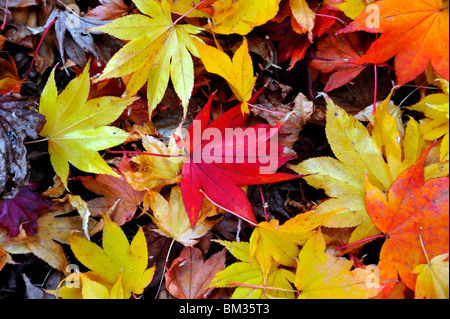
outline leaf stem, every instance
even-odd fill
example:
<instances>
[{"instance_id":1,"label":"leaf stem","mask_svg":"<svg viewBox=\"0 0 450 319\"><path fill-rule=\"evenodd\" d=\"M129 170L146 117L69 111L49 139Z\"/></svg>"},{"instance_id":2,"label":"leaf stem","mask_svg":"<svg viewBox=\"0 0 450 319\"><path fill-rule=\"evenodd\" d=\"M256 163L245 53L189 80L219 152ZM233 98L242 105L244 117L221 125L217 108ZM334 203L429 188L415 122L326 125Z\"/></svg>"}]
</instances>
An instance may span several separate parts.
<instances>
[{"instance_id":1,"label":"leaf stem","mask_svg":"<svg viewBox=\"0 0 450 319\"><path fill-rule=\"evenodd\" d=\"M25 82L28 77L30 74L36 58L39 50L48 31L55 22L56 22L57 18L55 17L49 25L48 25L43 34L33 56L30 66L23 80Z\"/></svg>"},{"instance_id":2,"label":"leaf stem","mask_svg":"<svg viewBox=\"0 0 450 319\"><path fill-rule=\"evenodd\" d=\"M160 154L143 152L133 151L116 151L106 150L107 153L116 154L127 154L146 155L159 157L168 158L173 158L188 157L185 155L172 155Z\"/></svg>"},{"instance_id":3,"label":"leaf stem","mask_svg":"<svg viewBox=\"0 0 450 319\"><path fill-rule=\"evenodd\" d=\"M162 276L161 274L161 279L159 285L155 298L156 299L158 298L162 284L162 283L164 279L165 272L167 268L167 265L170 253L172 248L175 241L175 239L172 239L171 243L168 250L164 266Z\"/></svg>"},{"instance_id":4,"label":"leaf stem","mask_svg":"<svg viewBox=\"0 0 450 319\"><path fill-rule=\"evenodd\" d=\"M50 137L46 137L46 138L38 140L24 142L24 144L31 144L43 142L47 141L51 138Z\"/></svg>"},{"instance_id":5,"label":"leaf stem","mask_svg":"<svg viewBox=\"0 0 450 319\"><path fill-rule=\"evenodd\" d=\"M230 282L226 283L229 285L233 285L246 287L255 288L266 290L274 290L290 292L298 293L298 290L286 289L285 288L271 287L256 285L245 284L234 282Z\"/></svg>"},{"instance_id":6,"label":"leaf stem","mask_svg":"<svg viewBox=\"0 0 450 319\"><path fill-rule=\"evenodd\" d=\"M202 1L198 3L198 4L191 8L191 9L181 16L174 22L173 21L173 26L174 26L181 20L189 14L196 9L206 1L207 0L202 0Z\"/></svg>"},{"instance_id":7,"label":"leaf stem","mask_svg":"<svg viewBox=\"0 0 450 319\"><path fill-rule=\"evenodd\" d=\"M378 79L377 74L377 66L378 65L374 64L374 92L373 109L373 113L371 114L375 115L376 111L377 99L377 83Z\"/></svg>"},{"instance_id":8,"label":"leaf stem","mask_svg":"<svg viewBox=\"0 0 450 319\"><path fill-rule=\"evenodd\" d=\"M384 238L387 236L384 234L379 234L381 235L372 236L355 242L338 248L334 249L335 251L344 249L355 245L361 243L373 240L377 238Z\"/></svg>"},{"instance_id":9,"label":"leaf stem","mask_svg":"<svg viewBox=\"0 0 450 319\"><path fill-rule=\"evenodd\" d=\"M335 16L323 14L315 13L316 16L324 17L328 17L329 18L334 19L345 25L345 22L341 19Z\"/></svg>"},{"instance_id":10,"label":"leaf stem","mask_svg":"<svg viewBox=\"0 0 450 319\"><path fill-rule=\"evenodd\" d=\"M0 30L4 30L4 29L6 25L7 16L8 6L8 0L5 1L4 17L3 20L4 18L4 20L1 26L0 25Z\"/></svg>"}]
</instances>

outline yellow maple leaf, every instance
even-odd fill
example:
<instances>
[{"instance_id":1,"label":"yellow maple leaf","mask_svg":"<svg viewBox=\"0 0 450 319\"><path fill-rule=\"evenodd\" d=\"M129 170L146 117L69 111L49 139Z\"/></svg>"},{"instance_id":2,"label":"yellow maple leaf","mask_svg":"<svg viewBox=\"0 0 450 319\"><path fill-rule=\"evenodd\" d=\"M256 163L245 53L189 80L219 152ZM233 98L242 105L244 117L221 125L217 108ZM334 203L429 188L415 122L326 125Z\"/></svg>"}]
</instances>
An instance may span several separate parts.
<instances>
[{"instance_id":1,"label":"yellow maple leaf","mask_svg":"<svg viewBox=\"0 0 450 319\"><path fill-rule=\"evenodd\" d=\"M408 109L421 112L427 117L420 121L420 128L425 140L429 141L433 141L442 137L440 149L440 160L443 162L449 160L449 85L448 81L442 79L440 80L443 93L430 94L419 102L412 106L408 107Z\"/></svg>"},{"instance_id":2,"label":"yellow maple leaf","mask_svg":"<svg viewBox=\"0 0 450 319\"><path fill-rule=\"evenodd\" d=\"M225 79L236 97L242 104L241 109L244 114L248 114L249 111L247 102L251 99L256 81L257 77L253 76L253 66L251 57L249 53L247 38L244 38L243 43L235 53L232 60L227 54L222 51L199 41L194 41L200 55L200 57L207 71L218 75Z\"/></svg>"},{"instance_id":3,"label":"yellow maple leaf","mask_svg":"<svg viewBox=\"0 0 450 319\"><path fill-rule=\"evenodd\" d=\"M430 260L428 264L419 264L413 271L418 274L415 289L415 298L421 299L425 298L430 299L449 299L449 263L448 259L449 253L440 255L436 256Z\"/></svg>"},{"instance_id":4,"label":"yellow maple leaf","mask_svg":"<svg viewBox=\"0 0 450 319\"><path fill-rule=\"evenodd\" d=\"M292 288L291 282L294 280L294 274L288 270L282 268L275 264L271 268L265 277L255 257L253 258L250 257L250 247L248 242L230 242L217 240L217 242L226 247L231 254L240 261L232 264L223 270L217 273L209 285L210 288L219 287L237 287L230 299L255 299L278 298L293 299L295 292Z\"/></svg>"},{"instance_id":5,"label":"yellow maple leaf","mask_svg":"<svg viewBox=\"0 0 450 319\"><path fill-rule=\"evenodd\" d=\"M252 1L242 0L219 0L214 3L215 12L213 16L213 22L210 23L209 27L213 32L221 34L230 34L235 33L245 35L249 33L254 27L262 25L276 16L278 12L280 0L256 0Z\"/></svg>"},{"instance_id":6,"label":"yellow maple leaf","mask_svg":"<svg viewBox=\"0 0 450 319\"><path fill-rule=\"evenodd\" d=\"M133 0L134 4L144 14L134 14L116 19L106 25L100 26L91 30L104 32L121 39L129 42L115 54L107 64L97 81L131 75L127 83L126 92L127 96L133 96L147 81L147 95L150 115L164 96L170 78L177 94L181 99L186 117L188 104L194 85L194 68L191 54L198 57L198 53L192 41L203 29L189 24L182 25L173 23L171 9L167 0L155 1Z\"/></svg>"},{"instance_id":7,"label":"yellow maple leaf","mask_svg":"<svg viewBox=\"0 0 450 319\"><path fill-rule=\"evenodd\" d=\"M327 214L317 214L313 212L306 212L308 213L299 214L290 220L286 221L283 225L279 226L279 221L274 219L267 222L262 222L257 225L250 238L250 257L255 256L261 268L265 280L274 262L283 265L291 267L295 266L299 250L298 246L304 244L309 237L313 234L315 229L325 223L335 212L330 212Z\"/></svg>"},{"instance_id":8,"label":"yellow maple leaf","mask_svg":"<svg viewBox=\"0 0 450 319\"><path fill-rule=\"evenodd\" d=\"M398 127L404 128L400 116L391 115L400 112L399 106L392 105L388 108L390 96L378 107L374 118L372 136L368 131L365 126L336 105L329 99L327 99L327 117L326 134L332 150L337 159L330 157L324 157L309 159L289 168L300 174L311 174L303 178L313 187L322 188L330 198L319 205L316 210L320 213L325 213L340 208L347 208L347 210L339 212L329 219L325 226L330 227L357 227L348 242L353 242L379 234L379 230L374 226L366 211L364 202L365 196L365 176L368 175L370 182L382 190L388 190L393 182L402 172L415 163L424 150L425 145L417 122L411 119L402 133ZM430 174L436 173L432 170Z\"/></svg>"},{"instance_id":9,"label":"yellow maple leaf","mask_svg":"<svg viewBox=\"0 0 450 319\"><path fill-rule=\"evenodd\" d=\"M142 228L140 228L130 244L127 238L123 231L112 221L108 218L104 217L104 225L102 241L102 248L88 240L79 233L73 232L70 236L70 246L75 255L75 257L91 271L83 274L91 280L86 283L91 286L87 288L83 287L83 280L81 280L81 287L65 286L60 287L57 293L59 297L63 298L84 297L84 294L106 298L107 296L116 298L120 296L127 300L132 294L142 294L144 289L150 282L153 277L155 267L147 269L148 261L148 253L146 239ZM73 280L75 274L74 274L62 281ZM119 287L122 287L122 293L118 292ZM106 290L96 284L104 286ZM91 283L94 280L97 284Z\"/></svg>"},{"instance_id":10,"label":"yellow maple leaf","mask_svg":"<svg viewBox=\"0 0 450 319\"><path fill-rule=\"evenodd\" d=\"M294 283L299 292L298 298L305 299L359 299L372 297L378 294L380 288L376 280L377 268L375 265L371 265L370 269L357 268L350 271L354 264L350 260L333 256L332 252L325 252L326 246L324 238L319 230L313 236L309 238L298 255L298 263Z\"/></svg>"},{"instance_id":11,"label":"yellow maple leaf","mask_svg":"<svg viewBox=\"0 0 450 319\"><path fill-rule=\"evenodd\" d=\"M118 128L107 126L119 117L125 108L136 99L122 99L115 97L101 97L87 101L90 87L89 76L89 62L81 75L70 82L64 90L58 95L53 70L42 93L40 101L39 112L45 116L47 122L39 134L48 140L50 159L54 169L66 188L69 171L69 163L83 171L99 174L106 174L119 177L107 164L97 152L117 145L126 140L129 134Z\"/></svg>"},{"instance_id":12,"label":"yellow maple leaf","mask_svg":"<svg viewBox=\"0 0 450 319\"><path fill-rule=\"evenodd\" d=\"M153 213L152 218L158 228L153 230L164 236L171 238L180 243L186 246L193 246L198 243L200 237L204 235L217 221L213 220L207 220L206 218L216 215L218 212L216 207L208 201L205 200L195 228L192 228L182 200L181 188L177 186L172 188L169 200L168 202L163 196L158 193L149 191L144 199L144 206L149 206Z\"/></svg>"}]
</instances>

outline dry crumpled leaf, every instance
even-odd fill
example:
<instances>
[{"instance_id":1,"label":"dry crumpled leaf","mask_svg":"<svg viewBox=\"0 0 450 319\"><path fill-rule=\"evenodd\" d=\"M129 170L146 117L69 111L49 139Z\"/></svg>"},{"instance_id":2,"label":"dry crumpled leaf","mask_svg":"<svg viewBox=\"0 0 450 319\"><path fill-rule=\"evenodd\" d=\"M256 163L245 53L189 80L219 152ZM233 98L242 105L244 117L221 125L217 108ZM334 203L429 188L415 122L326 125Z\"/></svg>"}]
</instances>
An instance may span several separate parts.
<instances>
[{"instance_id":1,"label":"dry crumpled leaf","mask_svg":"<svg viewBox=\"0 0 450 319\"><path fill-rule=\"evenodd\" d=\"M205 298L210 291L209 284L217 272L223 269L225 265L226 250L225 249L213 255L205 261L203 258L201 250L195 247L185 247L178 258L173 261L171 267L165 274L166 284L166 288L172 296L178 299L198 299Z\"/></svg>"},{"instance_id":2,"label":"dry crumpled leaf","mask_svg":"<svg viewBox=\"0 0 450 319\"><path fill-rule=\"evenodd\" d=\"M43 28L48 27L51 22L55 19L55 30L58 41L59 51L62 59L65 61L64 51L78 66L84 67L87 62L86 53L90 53L98 60L108 61L111 57L111 50L118 50L121 46L121 41L106 35L98 34L100 33L87 30L104 24L110 21L103 21L95 20L83 17L68 11L63 11L57 8L52 11L52 12ZM71 36L66 36L68 31Z\"/></svg>"},{"instance_id":3,"label":"dry crumpled leaf","mask_svg":"<svg viewBox=\"0 0 450 319\"><path fill-rule=\"evenodd\" d=\"M29 178L27 157L27 152L23 141L28 137L32 139L36 139L45 122L44 116L30 108L34 106L32 102L16 94L12 93L0 96L0 190L1 198L13 198L19 191L23 187L28 184Z\"/></svg>"},{"instance_id":4,"label":"dry crumpled leaf","mask_svg":"<svg viewBox=\"0 0 450 319\"><path fill-rule=\"evenodd\" d=\"M311 117L314 111L314 103L308 100L305 95L299 93L292 102L287 102L286 96L292 91L292 88L286 85L273 81L259 97L257 106L263 109L255 108L255 107L251 110L254 115L264 118L271 125L275 125L281 122L286 114L290 112L294 112L283 125L279 131L279 143L290 149L298 139L298 135L302 129L302 128ZM265 111L264 109L275 112L280 113L280 114Z\"/></svg>"}]
</instances>

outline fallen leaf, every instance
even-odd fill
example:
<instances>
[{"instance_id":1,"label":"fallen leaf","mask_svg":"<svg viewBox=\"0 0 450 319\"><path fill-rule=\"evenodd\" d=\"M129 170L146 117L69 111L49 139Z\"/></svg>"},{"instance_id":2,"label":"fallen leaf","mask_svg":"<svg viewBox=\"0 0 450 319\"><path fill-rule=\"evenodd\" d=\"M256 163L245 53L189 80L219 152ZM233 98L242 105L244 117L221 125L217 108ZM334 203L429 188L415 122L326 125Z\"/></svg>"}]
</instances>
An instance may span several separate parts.
<instances>
[{"instance_id":1,"label":"fallen leaf","mask_svg":"<svg viewBox=\"0 0 450 319\"><path fill-rule=\"evenodd\" d=\"M440 0L429 1L425 0L415 1L382 0L375 3L380 16L373 19L374 10L365 10L349 25L338 33L358 31L382 32L381 36L372 44L364 56L353 61L357 63L367 63L380 64L395 56L395 68L398 85L402 85L414 79L427 68L430 63L438 74L448 81L449 77L449 31L449 21L448 4Z\"/></svg>"},{"instance_id":2,"label":"fallen leaf","mask_svg":"<svg viewBox=\"0 0 450 319\"><path fill-rule=\"evenodd\" d=\"M14 59L8 55L9 61L0 57L0 94L5 94L11 92L19 94L23 81L20 79Z\"/></svg>"},{"instance_id":3,"label":"fallen leaf","mask_svg":"<svg viewBox=\"0 0 450 319\"><path fill-rule=\"evenodd\" d=\"M314 57L308 65L324 73L332 73L323 91L328 92L346 84L359 75L366 66L352 62L352 59L359 59L364 53L368 42L362 33L358 32L347 34L335 34L339 29L338 25L334 24L324 36L320 38L316 44L316 50L314 53Z\"/></svg>"},{"instance_id":4,"label":"fallen leaf","mask_svg":"<svg viewBox=\"0 0 450 319\"><path fill-rule=\"evenodd\" d=\"M183 151L178 148L172 136L167 145L156 138L148 135L140 136L144 147L147 153L156 154L155 156L151 155L141 155L133 157L130 159L123 158L119 165L119 169L127 181L135 190L140 191L148 190L159 191L166 185L178 184L182 178L181 172L184 160L181 156ZM156 155L161 155L167 157L161 157ZM175 156L170 158L166 156Z\"/></svg>"},{"instance_id":5,"label":"fallen leaf","mask_svg":"<svg viewBox=\"0 0 450 319\"><path fill-rule=\"evenodd\" d=\"M214 20L209 25L209 27L213 32L221 34L230 34L237 33L243 35L248 34L254 27L262 25L271 19L274 18L278 11L280 0L265 0L247 1L221 0L214 3L215 12L212 18Z\"/></svg>"},{"instance_id":6,"label":"fallen leaf","mask_svg":"<svg viewBox=\"0 0 450 319\"><path fill-rule=\"evenodd\" d=\"M0 121L1 125L0 132L0 198L12 198L19 192L21 188L27 185L29 181L29 165L27 159L27 152L24 143L25 139L29 138L34 140L38 137L37 133L41 130L45 123L44 117L33 109L34 105L31 101L18 95L11 93L0 96Z\"/></svg>"},{"instance_id":7,"label":"fallen leaf","mask_svg":"<svg viewBox=\"0 0 450 319\"><path fill-rule=\"evenodd\" d=\"M379 189L366 180L366 208L373 222L385 235L386 239L381 249L379 262L380 280L394 282L386 282L383 291L386 295L393 287L393 283L400 277L410 290L415 288L417 276L413 271L417 265L426 263L426 258L424 254L421 242L425 243L428 255L436 256L448 252L448 231L449 227L448 208L449 192L448 194L449 181L448 177L436 178L425 181L424 174L425 159L429 152L425 152L418 162L402 173L395 181L390 188L387 196Z\"/></svg>"},{"instance_id":8,"label":"fallen leaf","mask_svg":"<svg viewBox=\"0 0 450 319\"><path fill-rule=\"evenodd\" d=\"M218 209L212 204L204 200L201 211L198 218L196 227L192 228L182 200L181 188L177 186L172 188L170 195L169 201L165 200L159 193L149 191L144 200L144 206L149 206L153 213L152 219L158 228L153 230L162 235L170 238L186 246L193 246L197 244L199 240L217 221L208 219L207 218L218 214Z\"/></svg>"},{"instance_id":9,"label":"fallen leaf","mask_svg":"<svg viewBox=\"0 0 450 319\"><path fill-rule=\"evenodd\" d=\"M287 221L280 226L278 220L271 220L268 222L263 222L259 223L252 233L250 240L250 257L255 256L261 268L263 274L263 278L266 279L274 262L285 266L292 267L296 266L296 261L299 251L298 245L304 245L307 239L313 234L315 229L325 223L335 212L331 212L323 215L316 214L313 212L299 214L292 219Z\"/></svg>"},{"instance_id":10,"label":"fallen leaf","mask_svg":"<svg viewBox=\"0 0 450 319\"><path fill-rule=\"evenodd\" d=\"M117 178L110 175L99 174L95 177L87 176L78 176L76 179L81 181L83 185L89 190L95 193L103 196L88 201L89 208L93 216L101 217L101 213L105 213L115 205L116 205L109 216L114 222L120 226L124 224L133 218L137 209L144 198L145 192L143 191L137 191L130 186L123 176Z\"/></svg>"},{"instance_id":11,"label":"fallen leaf","mask_svg":"<svg viewBox=\"0 0 450 319\"><path fill-rule=\"evenodd\" d=\"M170 7L167 0L164 0L160 3L153 1L148 2L140 0L134 0L134 3L143 14L134 14L119 18L103 26L98 27L92 30L104 32L124 40L130 41L110 59L97 82L105 79L121 77L131 74L126 91L127 96L133 96L147 81L147 94L149 109L150 115L163 98L170 78L177 94L180 98L184 109L184 116L186 116L188 104L194 85L194 68L191 54L198 57L198 53L192 41L203 29L187 24L183 25L175 24L172 19Z\"/></svg>"},{"instance_id":12,"label":"fallen leaf","mask_svg":"<svg viewBox=\"0 0 450 319\"><path fill-rule=\"evenodd\" d=\"M367 172L370 181L382 190L388 190L395 179L407 168L417 161L417 154L423 151L423 144L417 122L410 119L403 138L400 134L398 127L403 124L400 117L395 117L390 114L387 107L390 96L376 110L374 126L371 136L364 125L350 116L328 99L326 133L329 142L336 159L331 157L323 157L308 159L295 166L289 167L298 173L308 175L303 178L314 187L323 189L330 198L318 205L317 212L324 213L340 208L347 208L347 211L338 212L325 223L326 227L357 227L352 234L349 242L354 242L375 235L379 233L367 214L364 203L365 195L364 180Z\"/></svg>"},{"instance_id":13,"label":"fallen leaf","mask_svg":"<svg viewBox=\"0 0 450 319\"><path fill-rule=\"evenodd\" d=\"M178 258L173 261L170 267L165 274L165 278L166 288L171 295L178 299L201 299L206 298L210 291L209 285L216 273L224 268L225 264L226 251L225 249L211 256L206 260L204 260L201 250L195 247L185 247Z\"/></svg>"},{"instance_id":14,"label":"fallen leaf","mask_svg":"<svg viewBox=\"0 0 450 319\"><path fill-rule=\"evenodd\" d=\"M28 235L35 235L38 229L37 220L37 215L50 207L50 203L48 202L38 194L33 191L37 188L37 183L33 183L21 189L13 199L0 199L0 225L6 229L7 229L9 238L13 238L19 235L21 226Z\"/></svg>"},{"instance_id":15,"label":"fallen leaf","mask_svg":"<svg viewBox=\"0 0 450 319\"><path fill-rule=\"evenodd\" d=\"M419 264L413 271L418 274L415 289L415 298L420 299L426 298L429 299L449 299L449 263L448 259L449 253L445 253L434 257L426 264Z\"/></svg>"},{"instance_id":16,"label":"fallen leaf","mask_svg":"<svg viewBox=\"0 0 450 319\"><path fill-rule=\"evenodd\" d=\"M353 265L352 261L344 258L338 258L333 256L332 252L326 252L325 240L319 230L305 243L298 256L298 263L294 283L299 292L298 298L303 299L360 299L373 297L378 294L379 288L371 285L371 278L377 270L376 266L372 266L372 271L359 268L351 269Z\"/></svg>"},{"instance_id":17,"label":"fallen leaf","mask_svg":"<svg viewBox=\"0 0 450 319\"><path fill-rule=\"evenodd\" d=\"M251 57L248 50L248 43L245 37L242 44L240 47L235 53L232 60L228 55L222 51L197 40L194 42L198 50L201 59L207 71L218 75L225 79L229 85L236 98L242 103L241 107L244 114L249 114L248 102L251 98L253 94L253 89L255 85L257 77L253 75L253 65Z\"/></svg>"},{"instance_id":18,"label":"fallen leaf","mask_svg":"<svg viewBox=\"0 0 450 319\"><path fill-rule=\"evenodd\" d=\"M119 50L122 44L114 40L114 38L108 36L97 34L90 29L97 27L106 23L107 21L96 20L80 16L80 12L62 10L55 8L48 18L46 23L42 29L48 28L55 19L55 30L58 43L59 53L65 64L65 52L79 67L85 67L88 61L86 53L92 54L96 60L108 61L110 58L111 50Z\"/></svg>"},{"instance_id":19,"label":"fallen leaf","mask_svg":"<svg viewBox=\"0 0 450 319\"><path fill-rule=\"evenodd\" d=\"M190 156L184 163L182 172L181 189L185 206L192 226L194 227L203 202L203 192L207 198L223 209L251 223L256 224L252 208L245 193L239 186L270 183L297 178L299 177L295 175L273 172L279 167L287 162L291 157L283 155L282 147L270 139L281 127L282 123L274 127L266 124L262 124L243 129L239 128L245 121L245 117L242 113L239 104L225 113L213 122L209 123L211 104L211 97L208 102L198 115L189 129L189 138L185 145ZM214 135L202 136L204 130L214 131ZM271 154L267 154L267 150L271 150ZM238 127L237 132L232 129ZM267 165L276 164L272 167ZM228 133L224 134L227 129Z\"/></svg>"},{"instance_id":20,"label":"fallen leaf","mask_svg":"<svg viewBox=\"0 0 450 319\"><path fill-rule=\"evenodd\" d=\"M312 42L313 37L314 37L313 33L313 29L315 25L315 16L316 18L315 12L311 10L308 4L305 0L289 0L290 7L292 12L292 16L295 20L299 27L299 28L295 27L295 23L293 26L294 30L299 34L307 32L309 41Z\"/></svg>"},{"instance_id":21,"label":"fallen leaf","mask_svg":"<svg viewBox=\"0 0 450 319\"><path fill-rule=\"evenodd\" d=\"M102 242L103 248L100 247L83 237L79 233L73 232L70 236L70 246L75 255L78 260L92 271L83 274L89 278L89 279L105 287L110 294L121 286L115 286L121 281L123 299L128 299L132 294L142 294L144 289L150 282L154 273L154 267L147 269L148 259L147 245L142 227L140 228L130 244L122 229L105 216L104 218L104 224ZM58 289L57 296L63 298L70 297L74 295L73 291L77 290L80 297L84 297L83 282L81 282L81 288L63 286ZM105 297L105 290L98 286L94 289L104 294L98 297ZM119 292L115 291L114 295L118 298Z\"/></svg>"},{"instance_id":22,"label":"fallen leaf","mask_svg":"<svg viewBox=\"0 0 450 319\"><path fill-rule=\"evenodd\" d=\"M294 274L290 271L274 265L270 270L265 279L260 266L255 258L250 259L250 248L248 242L236 242L216 241L226 247L229 252L236 258L242 261L233 263L221 271L217 273L209 285L210 288L221 287L237 287L230 299L256 299L279 298L293 299L295 291L292 288L292 283L294 280Z\"/></svg>"},{"instance_id":23,"label":"fallen leaf","mask_svg":"<svg viewBox=\"0 0 450 319\"><path fill-rule=\"evenodd\" d=\"M105 126L118 118L125 108L135 100L134 98L124 100L116 97L101 97L87 101L90 86L89 79L89 64L87 64L82 74L70 82L62 93L58 94L53 71L45 87L41 96L39 112L46 117L47 122L39 134L48 140L50 157L54 169L67 189L67 181L69 174L69 163L81 170L98 174L107 174L119 177L107 164L98 153L98 151L115 146L126 140L129 134L116 127Z\"/></svg>"},{"instance_id":24,"label":"fallen leaf","mask_svg":"<svg viewBox=\"0 0 450 319\"><path fill-rule=\"evenodd\" d=\"M128 13L129 9L127 5L121 0L100 0L100 5L91 10L87 13L83 15L83 18L98 20L112 20L120 17Z\"/></svg>"}]
</instances>

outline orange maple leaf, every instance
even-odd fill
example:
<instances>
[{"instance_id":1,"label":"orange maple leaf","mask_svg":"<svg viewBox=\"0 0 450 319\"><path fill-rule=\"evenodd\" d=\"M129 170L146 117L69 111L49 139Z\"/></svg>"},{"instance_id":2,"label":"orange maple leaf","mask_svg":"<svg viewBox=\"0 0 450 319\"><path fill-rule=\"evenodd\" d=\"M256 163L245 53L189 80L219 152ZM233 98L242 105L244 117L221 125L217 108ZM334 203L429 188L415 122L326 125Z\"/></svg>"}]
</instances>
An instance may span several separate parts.
<instances>
[{"instance_id":1,"label":"orange maple leaf","mask_svg":"<svg viewBox=\"0 0 450 319\"><path fill-rule=\"evenodd\" d=\"M449 238L449 177L436 178L425 181L424 174L425 159L429 152L425 152L418 162L401 174L392 185L387 196L383 192L373 185L372 186L366 177L366 209L373 222L385 235L386 240L381 248L379 265L380 279L385 285L383 292L387 294L391 291L399 275L408 288L414 290L417 276L413 271L416 266L427 262L422 248L421 239L426 243L428 254L435 256L448 252Z\"/></svg>"},{"instance_id":2,"label":"orange maple leaf","mask_svg":"<svg viewBox=\"0 0 450 319\"><path fill-rule=\"evenodd\" d=\"M364 11L349 25L337 33L358 31L377 32L382 32L381 37L374 42L364 56L354 61L362 64L367 63L380 64L395 56L395 67L398 83L402 85L414 79L427 68L430 62L436 72L445 79L449 81L449 10L448 1L436 0L422 0L418 1L398 0L383 0L375 3L373 9Z\"/></svg>"}]
</instances>

